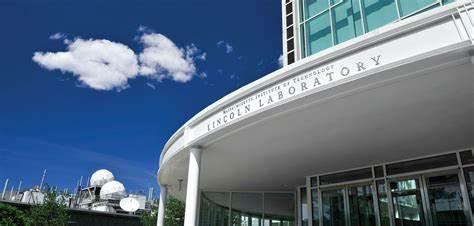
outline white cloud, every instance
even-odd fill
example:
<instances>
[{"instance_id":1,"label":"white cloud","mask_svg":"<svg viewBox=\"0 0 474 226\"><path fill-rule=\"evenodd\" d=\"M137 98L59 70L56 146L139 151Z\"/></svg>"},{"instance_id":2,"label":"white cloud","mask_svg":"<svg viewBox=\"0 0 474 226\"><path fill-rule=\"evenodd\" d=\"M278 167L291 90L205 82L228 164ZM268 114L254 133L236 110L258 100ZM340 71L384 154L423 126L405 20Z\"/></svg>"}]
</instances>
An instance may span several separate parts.
<instances>
[{"instance_id":1,"label":"white cloud","mask_svg":"<svg viewBox=\"0 0 474 226\"><path fill-rule=\"evenodd\" d=\"M206 61L206 53L200 50L193 44L180 48L172 41L162 34L154 33L146 27L140 26L137 31L142 35L136 38L143 46L143 51L138 55L126 45L104 39L91 39L87 40L79 38L72 40L68 39L64 33L55 33L48 38L56 40L63 39L68 50L61 52L35 52L32 60L44 68L51 70L59 70L63 73L71 73L76 76L81 83L80 86L88 87L98 90L121 90L127 88L129 80L138 76L142 76L160 81L168 78L178 82L184 83L189 81L195 76L206 79L207 75L205 72L198 72L195 62L199 60ZM147 84L151 88L156 88L151 86Z\"/></svg>"},{"instance_id":2,"label":"white cloud","mask_svg":"<svg viewBox=\"0 0 474 226\"><path fill-rule=\"evenodd\" d=\"M145 76L149 76L160 81L166 78L170 78L175 81L184 83L190 81L196 73L197 69L196 70L195 60L206 60L206 54L201 51L193 44L189 45L184 48L180 48L175 45L176 44L162 34L154 33L145 33L140 37L140 41L144 46L143 52L139 54L140 66L140 73Z\"/></svg>"},{"instance_id":3,"label":"white cloud","mask_svg":"<svg viewBox=\"0 0 474 226\"><path fill-rule=\"evenodd\" d=\"M218 42L215 44L219 47L224 48L227 54L231 53L232 51L233 53L233 47L228 43L222 40Z\"/></svg>"},{"instance_id":4,"label":"white cloud","mask_svg":"<svg viewBox=\"0 0 474 226\"><path fill-rule=\"evenodd\" d=\"M128 87L128 80L135 78L138 74L138 64L136 55L128 46L118 43L103 39L99 40L85 40L80 38L66 43L67 45L67 51L63 52L35 52L33 58L36 63L49 70L59 70L64 73L69 72L75 75L85 85L91 88L99 90L110 90L115 89L120 90Z\"/></svg>"},{"instance_id":5,"label":"white cloud","mask_svg":"<svg viewBox=\"0 0 474 226\"><path fill-rule=\"evenodd\" d=\"M56 40L62 39L66 37L67 36L63 33L58 32L58 33L53 34L49 36L49 39Z\"/></svg>"},{"instance_id":6,"label":"white cloud","mask_svg":"<svg viewBox=\"0 0 474 226\"><path fill-rule=\"evenodd\" d=\"M278 58L278 63L280 67L283 67L284 65L284 58L282 53Z\"/></svg>"}]
</instances>

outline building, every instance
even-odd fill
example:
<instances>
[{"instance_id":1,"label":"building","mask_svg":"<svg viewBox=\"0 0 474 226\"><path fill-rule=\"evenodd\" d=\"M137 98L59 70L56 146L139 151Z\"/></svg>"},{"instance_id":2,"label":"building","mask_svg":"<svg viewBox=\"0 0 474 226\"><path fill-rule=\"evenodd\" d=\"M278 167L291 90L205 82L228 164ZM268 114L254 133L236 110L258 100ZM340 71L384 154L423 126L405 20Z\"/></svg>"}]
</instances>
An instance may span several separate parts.
<instances>
[{"instance_id":1,"label":"building","mask_svg":"<svg viewBox=\"0 0 474 226\"><path fill-rule=\"evenodd\" d=\"M226 225L265 226L288 225L309 226L408 225L412 226L473 225L474 202L474 1L464 0L282 0L283 38L285 66L231 93L203 110L178 129L164 147L161 155L158 179L161 189L158 225L162 226L167 193L186 201L185 225L218 226Z\"/></svg>"}]
</instances>

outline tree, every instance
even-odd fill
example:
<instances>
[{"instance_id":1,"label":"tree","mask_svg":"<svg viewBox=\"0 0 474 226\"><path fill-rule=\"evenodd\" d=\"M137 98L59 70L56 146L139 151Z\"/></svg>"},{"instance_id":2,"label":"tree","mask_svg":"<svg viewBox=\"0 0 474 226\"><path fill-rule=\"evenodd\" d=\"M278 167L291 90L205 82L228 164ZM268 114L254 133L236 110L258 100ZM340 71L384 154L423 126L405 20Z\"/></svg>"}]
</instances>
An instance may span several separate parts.
<instances>
[{"instance_id":1,"label":"tree","mask_svg":"<svg viewBox=\"0 0 474 226\"><path fill-rule=\"evenodd\" d=\"M20 226L29 225L28 219L26 217L23 211L20 210L13 206L5 204L0 203L0 225L5 226Z\"/></svg>"},{"instance_id":2,"label":"tree","mask_svg":"<svg viewBox=\"0 0 474 226\"><path fill-rule=\"evenodd\" d=\"M184 220L185 206L184 202L181 201L173 197L169 197L166 205L165 216L165 225L168 226L180 226L184 225Z\"/></svg>"},{"instance_id":3,"label":"tree","mask_svg":"<svg viewBox=\"0 0 474 226\"><path fill-rule=\"evenodd\" d=\"M45 194L45 199L43 204L39 205L35 205L31 208L30 213L30 218L33 226L63 226L68 224L69 216L65 206L62 204L64 200L57 200L58 197L55 191L50 191Z\"/></svg>"},{"instance_id":4,"label":"tree","mask_svg":"<svg viewBox=\"0 0 474 226\"><path fill-rule=\"evenodd\" d=\"M185 206L184 202L181 201L175 198L170 196L167 201L166 205L165 216L165 225L168 226L180 226L184 225L184 218ZM147 213L144 213L141 218L141 221L144 226L155 226L157 222L157 207L152 207L151 211Z\"/></svg>"}]
</instances>

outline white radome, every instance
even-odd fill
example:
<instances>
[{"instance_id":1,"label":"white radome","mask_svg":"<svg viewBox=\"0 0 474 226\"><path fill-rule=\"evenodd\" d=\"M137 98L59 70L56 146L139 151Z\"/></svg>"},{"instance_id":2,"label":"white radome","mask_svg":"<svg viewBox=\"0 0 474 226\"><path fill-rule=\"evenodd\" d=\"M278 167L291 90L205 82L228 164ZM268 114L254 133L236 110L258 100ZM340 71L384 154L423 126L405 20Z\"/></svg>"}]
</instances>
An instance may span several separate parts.
<instances>
[{"instance_id":1,"label":"white radome","mask_svg":"<svg viewBox=\"0 0 474 226\"><path fill-rule=\"evenodd\" d=\"M103 185L100 191L100 198L103 199L114 199L118 200L123 198L126 197L126 193L125 188L123 184L117 181L110 181Z\"/></svg>"},{"instance_id":2,"label":"white radome","mask_svg":"<svg viewBox=\"0 0 474 226\"><path fill-rule=\"evenodd\" d=\"M98 187L102 186L108 182L113 181L114 179L114 175L109 171L105 169L100 169L93 173L90 180L90 185L93 186L98 186Z\"/></svg>"}]
</instances>

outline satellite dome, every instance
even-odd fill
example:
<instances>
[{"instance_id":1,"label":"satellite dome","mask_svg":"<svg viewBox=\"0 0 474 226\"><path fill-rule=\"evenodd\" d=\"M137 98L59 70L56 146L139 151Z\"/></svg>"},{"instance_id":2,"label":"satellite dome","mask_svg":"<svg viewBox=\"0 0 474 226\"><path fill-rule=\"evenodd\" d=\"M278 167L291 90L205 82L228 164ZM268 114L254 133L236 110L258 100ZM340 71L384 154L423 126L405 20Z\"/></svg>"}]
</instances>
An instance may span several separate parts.
<instances>
[{"instance_id":1,"label":"satellite dome","mask_svg":"<svg viewBox=\"0 0 474 226\"><path fill-rule=\"evenodd\" d=\"M100 198L103 199L115 199L117 200L126 197L126 195L125 188L123 184L117 181L110 181L103 185L100 191Z\"/></svg>"},{"instance_id":2,"label":"satellite dome","mask_svg":"<svg viewBox=\"0 0 474 226\"><path fill-rule=\"evenodd\" d=\"M113 181L114 179L114 175L109 171L105 169L100 169L92 174L90 181L90 185L93 186L102 186L108 182Z\"/></svg>"}]
</instances>

